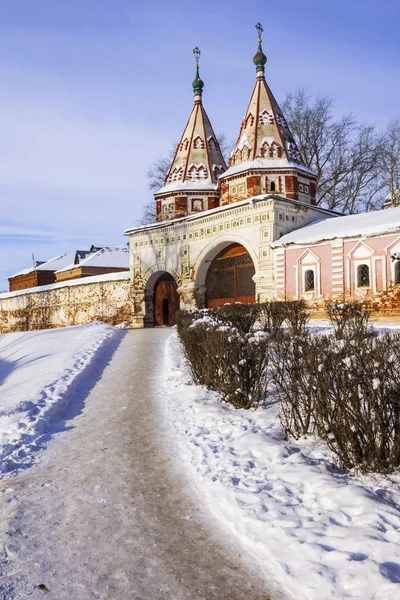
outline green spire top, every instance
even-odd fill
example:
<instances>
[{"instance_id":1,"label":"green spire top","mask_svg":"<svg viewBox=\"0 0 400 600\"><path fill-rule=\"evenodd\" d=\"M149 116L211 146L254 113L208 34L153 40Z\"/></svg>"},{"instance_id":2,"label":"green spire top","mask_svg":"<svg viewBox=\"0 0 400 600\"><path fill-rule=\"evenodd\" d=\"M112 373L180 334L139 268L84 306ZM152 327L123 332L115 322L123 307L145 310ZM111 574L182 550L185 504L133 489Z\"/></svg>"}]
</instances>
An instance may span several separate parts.
<instances>
[{"instance_id":1,"label":"green spire top","mask_svg":"<svg viewBox=\"0 0 400 600\"><path fill-rule=\"evenodd\" d=\"M253 59L253 62L256 66L257 73L258 71L264 72L264 66L267 61L267 56L263 53L262 48L262 38L263 28L260 22L259 23L255 26L258 32L258 50L256 54Z\"/></svg>"},{"instance_id":2,"label":"green spire top","mask_svg":"<svg viewBox=\"0 0 400 600\"><path fill-rule=\"evenodd\" d=\"M200 51L198 47L197 47L193 50L193 54L195 58L196 64L196 75L195 79L192 84L195 96L196 95L202 95L202 91L204 86L204 82L200 79L199 72L199 60L201 52Z\"/></svg>"}]
</instances>

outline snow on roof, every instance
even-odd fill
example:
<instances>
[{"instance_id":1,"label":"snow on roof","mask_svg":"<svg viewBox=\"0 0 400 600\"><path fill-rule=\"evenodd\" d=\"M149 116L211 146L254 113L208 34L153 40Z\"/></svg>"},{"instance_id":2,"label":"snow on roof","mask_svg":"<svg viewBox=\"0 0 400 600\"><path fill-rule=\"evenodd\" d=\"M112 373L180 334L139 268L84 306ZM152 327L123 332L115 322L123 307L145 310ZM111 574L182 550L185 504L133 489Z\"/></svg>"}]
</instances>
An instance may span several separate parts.
<instances>
[{"instance_id":1,"label":"snow on roof","mask_svg":"<svg viewBox=\"0 0 400 600\"><path fill-rule=\"evenodd\" d=\"M360 236L362 235L369 236L400 230L400 208L392 208L383 210L324 219L303 227L285 235L270 245L274 247L285 246L291 244L304 244L308 243L319 242L336 238Z\"/></svg>"},{"instance_id":2,"label":"snow on roof","mask_svg":"<svg viewBox=\"0 0 400 600\"><path fill-rule=\"evenodd\" d=\"M127 246L117 246L115 247L106 247L102 248L96 252L90 254L85 258L79 261L79 264L70 264L59 270L56 272L60 272L72 269L76 267L90 266L91 267L114 268L129 269L129 250Z\"/></svg>"},{"instance_id":3,"label":"snow on roof","mask_svg":"<svg viewBox=\"0 0 400 600\"><path fill-rule=\"evenodd\" d=\"M84 285L100 282L113 281L128 280L130 277L130 271L121 271L123 272L108 273L100 275L90 276L55 283L47 285L34 287L10 292L0 293L0 300L33 293L39 293L50 290L66 287Z\"/></svg>"},{"instance_id":4,"label":"snow on roof","mask_svg":"<svg viewBox=\"0 0 400 600\"><path fill-rule=\"evenodd\" d=\"M64 267L71 262L76 254L73 252L67 252L35 266L29 267L18 272L9 277L12 278L14 277L28 274L34 271L56 271Z\"/></svg>"},{"instance_id":5,"label":"snow on roof","mask_svg":"<svg viewBox=\"0 0 400 600\"><path fill-rule=\"evenodd\" d=\"M285 158L277 159L271 159L257 158L252 161L248 161L229 167L223 174L219 176L219 179L223 179L228 176L236 174L252 169L264 169L287 168L294 168L303 171L308 174L315 175L314 172L303 165L298 163L289 161Z\"/></svg>"},{"instance_id":6,"label":"snow on roof","mask_svg":"<svg viewBox=\"0 0 400 600\"><path fill-rule=\"evenodd\" d=\"M73 260L75 253L73 252L66 252L66 253L51 259L35 268L38 271L55 271L63 267L68 264Z\"/></svg>"},{"instance_id":7,"label":"snow on roof","mask_svg":"<svg viewBox=\"0 0 400 600\"><path fill-rule=\"evenodd\" d=\"M213 184L209 176L206 180L190 181L179 182L179 181L169 183L165 185L159 190L156 193L156 195L169 192L190 190L197 191L210 190L214 191L218 189L218 183Z\"/></svg>"}]
</instances>

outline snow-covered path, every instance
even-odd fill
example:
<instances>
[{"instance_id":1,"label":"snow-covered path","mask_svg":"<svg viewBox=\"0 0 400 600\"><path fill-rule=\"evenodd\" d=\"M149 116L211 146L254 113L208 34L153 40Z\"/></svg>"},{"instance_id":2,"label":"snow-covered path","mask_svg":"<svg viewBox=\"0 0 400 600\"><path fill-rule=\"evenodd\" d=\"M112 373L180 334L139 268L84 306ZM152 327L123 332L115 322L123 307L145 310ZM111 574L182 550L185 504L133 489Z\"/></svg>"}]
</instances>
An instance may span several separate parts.
<instances>
[{"instance_id":1,"label":"snow-covered path","mask_svg":"<svg viewBox=\"0 0 400 600\"><path fill-rule=\"evenodd\" d=\"M55 427L58 431L38 465L0 482L0 600L48 599L151 600L209 600L216 598L267 600L268 596L261 574L245 563L240 550L217 529L211 530L212 518L205 507L197 506L187 491L188 484L167 451L168 434L160 421L157 393L161 388L165 344L171 332L161 329L128 332L108 365L98 363L99 372L106 367L101 377L86 399L77 396Z\"/></svg>"}]
</instances>

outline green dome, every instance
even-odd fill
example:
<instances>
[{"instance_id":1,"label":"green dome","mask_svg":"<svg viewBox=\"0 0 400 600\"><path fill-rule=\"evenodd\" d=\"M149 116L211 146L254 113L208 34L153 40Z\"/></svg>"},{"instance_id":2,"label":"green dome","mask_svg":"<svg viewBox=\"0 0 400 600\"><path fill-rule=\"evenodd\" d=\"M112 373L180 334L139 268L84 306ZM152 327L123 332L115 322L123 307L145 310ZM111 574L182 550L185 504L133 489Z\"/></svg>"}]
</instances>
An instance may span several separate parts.
<instances>
[{"instance_id":1,"label":"green dome","mask_svg":"<svg viewBox=\"0 0 400 600\"><path fill-rule=\"evenodd\" d=\"M257 66L257 70L262 69L263 69L267 61L267 57L266 56L263 52L262 50L261 41L259 41L258 50L256 54L253 59L253 63Z\"/></svg>"},{"instance_id":2,"label":"green dome","mask_svg":"<svg viewBox=\"0 0 400 600\"><path fill-rule=\"evenodd\" d=\"M204 86L204 82L200 79L198 67L197 66L196 77L194 81L193 80L192 86L194 90L195 93L200 93L201 95Z\"/></svg>"}]
</instances>

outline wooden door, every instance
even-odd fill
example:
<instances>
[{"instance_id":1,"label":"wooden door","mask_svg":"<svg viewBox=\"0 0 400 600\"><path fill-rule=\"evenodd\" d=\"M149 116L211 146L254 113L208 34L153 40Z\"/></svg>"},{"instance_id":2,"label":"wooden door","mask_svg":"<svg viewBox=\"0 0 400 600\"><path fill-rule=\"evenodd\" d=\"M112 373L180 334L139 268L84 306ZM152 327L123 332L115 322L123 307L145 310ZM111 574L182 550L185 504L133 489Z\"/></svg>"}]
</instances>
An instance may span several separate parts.
<instances>
[{"instance_id":1,"label":"wooden door","mask_svg":"<svg viewBox=\"0 0 400 600\"><path fill-rule=\"evenodd\" d=\"M179 295L176 290L178 285L170 274L163 274L156 283L154 291L154 321L155 326L171 326L175 325L175 314L179 307L180 300Z\"/></svg>"}]
</instances>

